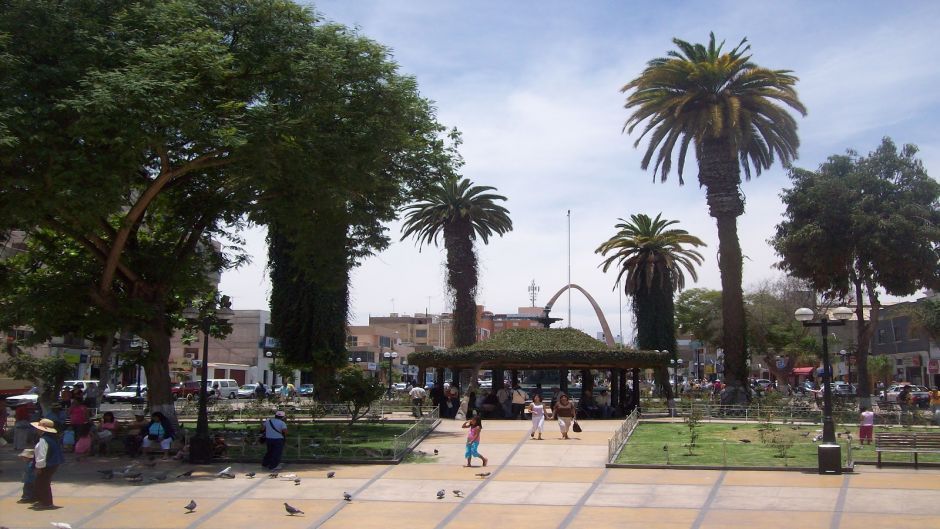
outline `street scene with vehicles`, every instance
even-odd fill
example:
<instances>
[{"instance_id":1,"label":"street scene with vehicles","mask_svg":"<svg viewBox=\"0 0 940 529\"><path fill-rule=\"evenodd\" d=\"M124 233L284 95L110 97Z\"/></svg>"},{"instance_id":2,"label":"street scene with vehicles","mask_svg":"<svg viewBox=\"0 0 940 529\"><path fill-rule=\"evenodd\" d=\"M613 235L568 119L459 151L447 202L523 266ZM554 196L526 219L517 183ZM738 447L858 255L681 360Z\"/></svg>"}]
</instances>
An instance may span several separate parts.
<instances>
[{"instance_id":1,"label":"street scene with vehicles","mask_svg":"<svg viewBox=\"0 0 940 529\"><path fill-rule=\"evenodd\" d=\"M256 0L7 0L0 9L0 475L0 528L123 529L283 526L479 528L497 523L523 527L693 529L736 527L940 527L940 183L937 179L940 62L920 58L936 45L940 6L922 0L906 4L748 3L500 3Z\"/></svg>"}]
</instances>

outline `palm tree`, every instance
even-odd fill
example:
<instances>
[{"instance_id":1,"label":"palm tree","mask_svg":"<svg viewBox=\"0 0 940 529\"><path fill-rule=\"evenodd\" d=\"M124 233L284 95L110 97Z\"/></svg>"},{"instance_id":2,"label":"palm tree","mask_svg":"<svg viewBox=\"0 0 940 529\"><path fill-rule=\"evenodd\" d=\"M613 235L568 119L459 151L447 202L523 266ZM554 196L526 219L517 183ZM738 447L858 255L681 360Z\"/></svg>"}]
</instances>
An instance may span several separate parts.
<instances>
[{"instance_id":1,"label":"palm tree","mask_svg":"<svg viewBox=\"0 0 940 529\"><path fill-rule=\"evenodd\" d=\"M632 215L629 222L623 219L615 226L619 231L607 241L597 248L596 252L606 257L610 253L601 265L605 273L612 265L618 267L617 284L623 281L624 293L632 298L632 305L637 327L637 347L647 350L669 350L676 360L677 346L675 328L674 294L685 287L685 272L695 281L697 277L695 266L701 264L702 256L691 247L705 246L705 242L683 230L670 227L679 221L662 219L660 213L654 220L644 214Z\"/></svg>"},{"instance_id":2,"label":"palm tree","mask_svg":"<svg viewBox=\"0 0 940 529\"><path fill-rule=\"evenodd\" d=\"M478 283L477 257L474 248L474 241L479 237L485 245L492 234L502 235L512 230L512 223L507 209L495 202L507 200L502 196L489 193L495 187L483 186L474 186L470 180L451 177L445 179L430 189L426 198L405 208L405 222L402 228L402 240L412 235L416 237L419 247L424 244L437 246L439 237L442 233L447 254L448 286L453 297L454 317L454 340L457 347L469 346L476 341L476 307L475 296Z\"/></svg>"},{"instance_id":3,"label":"palm tree","mask_svg":"<svg viewBox=\"0 0 940 529\"><path fill-rule=\"evenodd\" d=\"M666 57L651 60L641 74L622 88L622 92L630 92L624 107L633 111L623 127L629 133L645 122L635 146L649 133L650 137L641 166L646 171L655 154L654 175L665 181L671 169L673 148L679 143L678 170L680 185L688 147L694 143L700 185L705 187L710 216L716 218L719 242L719 265L722 283L722 306L725 359L725 381L729 388L723 400L741 401L748 399L745 332L745 316L742 287L742 256L735 220L744 212L744 199L739 189L742 168L746 179L770 167L777 156L785 166L795 159L799 143L796 123L784 105L804 115L806 111L794 88L797 78L787 70L770 70L751 63L746 39L729 52L723 52L723 42L717 46L712 33L708 46L672 39L680 51L669 51Z\"/></svg>"}]
</instances>

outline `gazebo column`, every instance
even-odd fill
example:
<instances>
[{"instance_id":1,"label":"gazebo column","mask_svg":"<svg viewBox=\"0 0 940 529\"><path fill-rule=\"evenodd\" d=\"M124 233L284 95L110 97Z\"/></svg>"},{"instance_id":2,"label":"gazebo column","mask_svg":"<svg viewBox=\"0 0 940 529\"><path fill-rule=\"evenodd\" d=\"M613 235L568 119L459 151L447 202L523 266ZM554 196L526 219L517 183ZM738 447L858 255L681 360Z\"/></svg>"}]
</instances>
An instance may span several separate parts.
<instances>
[{"instance_id":1,"label":"gazebo column","mask_svg":"<svg viewBox=\"0 0 940 529\"><path fill-rule=\"evenodd\" d=\"M510 372L511 386L514 387L519 384L518 370L513 368Z\"/></svg>"},{"instance_id":2,"label":"gazebo column","mask_svg":"<svg viewBox=\"0 0 940 529\"><path fill-rule=\"evenodd\" d=\"M426 384L426 368L422 366L418 368L417 379L415 383L417 386L424 387Z\"/></svg>"},{"instance_id":3,"label":"gazebo column","mask_svg":"<svg viewBox=\"0 0 940 529\"><path fill-rule=\"evenodd\" d=\"M610 402L611 409L619 413L620 404L621 404L618 388L619 372L615 369L609 369L609 383L608 387L611 403Z\"/></svg>"},{"instance_id":4,"label":"gazebo column","mask_svg":"<svg viewBox=\"0 0 940 529\"><path fill-rule=\"evenodd\" d=\"M640 369L634 367L632 377L633 375L632 402L632 408L637 410L639 414L642 411L640 405Z\"/></svg>"},{"instance_id":5,"label":"gazebo column","mask_svg":"<svg viewBox=\"0 0 940 529\"><path fill-rule=\"evenodd\" d=\"M627 369L618 369L618 385L615 391L620 395L621 411L625 414L629 412L628 408L629 400L626 381L627 375Z\"/></svg>"},{"instance_id":6,"label":"gazebo column","mask_svg":"<svg viewBox=\"0 0 940 529\"><path fill-rule=\"evenodd\" d=\"M442 387L444 382L444 368L440 367L436 367L435 370L434 383L435 387Z\"/></svg>"},{"instance_id":7,"label":"gazebo column","mask_svg":"<svg viewBox=\"0 0 940 529\"><path fill-rule=\"evenodd\" d=\"M594 381L593 376L590 369L581 369L581 378L582 396L585 390L591 390L593 394L594 385Z\"/></svg>"},{"instance_id":8,"label":"gazebo column","mask_svg":"<svg viewBox=\"0 0 940 529\"><path fill-rule=\"evenodd\" d=\"M461 373L461 369L454 367L450 367L451 375L451 388L456 390L458 399L462 396L460 379Z\"/></svg>"},{"instance_id":9,"label":"gazebo column","mask_svg":"<svg viewBox=\"0 0 940 529\"><path fill-rule=\"evenodd\" d=\"M497 391L503 387L504 387L504 369L495 369L495 368L491 370L492 374L492 390Z\"/></svg>"}]
</instances>

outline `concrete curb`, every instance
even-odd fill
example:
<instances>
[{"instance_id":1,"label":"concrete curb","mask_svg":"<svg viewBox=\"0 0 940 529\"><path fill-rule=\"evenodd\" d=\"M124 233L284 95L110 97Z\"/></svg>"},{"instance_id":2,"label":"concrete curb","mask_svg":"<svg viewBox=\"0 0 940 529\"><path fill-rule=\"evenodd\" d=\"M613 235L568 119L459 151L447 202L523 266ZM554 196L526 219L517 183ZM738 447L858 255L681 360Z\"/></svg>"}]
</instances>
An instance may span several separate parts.
<instances>
[{"instance_id":1,"label":"concrete curb","mask_svg":"<svg viewBox=\"0 0 940 529\"><path fill-rule=\"evenodd\" d=\"M818 473L818 467L783 467L761 466L721 466L699 465L661 465L639 464L626 464L608 463L605 468L645 469L686 470L750 471L774 471L791 472ZM854 473L854 467L843 467L841 473Z\"/></svg>"}]
</instances>

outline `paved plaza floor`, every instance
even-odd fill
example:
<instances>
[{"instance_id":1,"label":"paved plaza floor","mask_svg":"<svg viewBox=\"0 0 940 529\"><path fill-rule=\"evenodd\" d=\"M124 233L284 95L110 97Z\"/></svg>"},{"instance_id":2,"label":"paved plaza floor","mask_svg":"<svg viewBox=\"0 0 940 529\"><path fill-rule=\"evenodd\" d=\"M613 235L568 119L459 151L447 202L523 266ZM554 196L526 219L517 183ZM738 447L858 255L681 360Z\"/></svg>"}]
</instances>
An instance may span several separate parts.
<instances>
[{"instance_id":1,"label":"paved plaza floor","mask_svg":"<svg viewBox=\"0 0 940 529\"><path fill-rule=\"evenodd\" d=\"M445 420L418 448L431 455L424 462L387 466L363 465L288 465L284 471L301 479L271 479L257 465L235 464L236 480L213 477L223 466L197 468L190 480L174 476L193 467L176 462L157 461L154 469L142 467L145 482L102 481L95 470L121 467L129 460L104 458L68 463L58 471L53 489L58 510L35 512L16 502L20 493L20 469L9 446L3 448L0 477L0 525L11 529L51 527L50 522L66 522L76 529L208 529L406 528L491 529L495 527L597 529L615 528L657 529L753 528L768 529L923 529L940 527L940 470L860 467L856 473L839 476L792 472L606 469L607 439L619 421L583 421L584 432L560 441L555 421L546 422L546 441L529 440L526 421L486 421L480 451L489 458L489 467L463 468L464 433L459 422ZM303 515L287 516L283 502L304 511ZM183 507L193 498L199 506L189 515ZM165 482L145 479L163 472L169 475ZM259 473L253 480L244 476L251 470ZM343 492L352 494L352 502L343 501ZM444 499L437 499L436 492L444 489ZM327 479L326 472L335 471L335 478ZM486 471L492 474L482 478L475 474Z\"/></svg>"}]
</instances>

